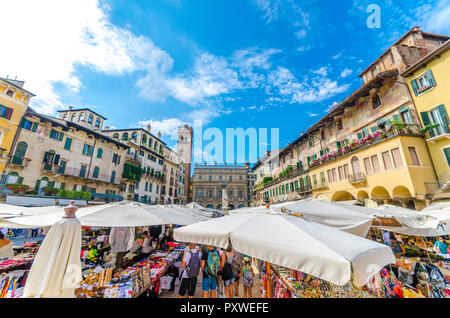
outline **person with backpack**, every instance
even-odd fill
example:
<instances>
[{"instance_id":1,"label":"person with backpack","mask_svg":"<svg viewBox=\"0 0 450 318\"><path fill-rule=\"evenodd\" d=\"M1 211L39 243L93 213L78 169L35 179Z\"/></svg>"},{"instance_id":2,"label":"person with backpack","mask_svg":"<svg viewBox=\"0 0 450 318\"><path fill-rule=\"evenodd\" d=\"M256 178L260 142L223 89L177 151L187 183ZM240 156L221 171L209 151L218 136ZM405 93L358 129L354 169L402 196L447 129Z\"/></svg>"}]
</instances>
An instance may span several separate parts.
<instances>
[{"instance_id":1,"label":"person with backpack","mask_svg":"<svg viewBox=\"0 0 450 318\"><path fill-rule=\"evenodd\" d=\"M233 270L232 264L235 257L235 255L230 245L229 245L227 249L225 254L221 260L222 276L226 298L233 298L234 294L234 284L235 276Z\"/></svg>"},{"instance_id":2,"label":"person with backpack","mask_svg":"<svg viewBox=\"0 0 450 318\"><path fill-rule=\"evenodd\" d=\"M187 292L189 298L194 298L197 281L197 277L199 273L201 261L201 252L198 251L195 243L189 243L189 251L185 251L182 262L180 266L181 272L181 280L178 297L180 298L184 298Z\"/></svg>"},{"instance_id":3,"label":"person with backpack","mask_svg":"<svg viewBox=\"0 0 450 318\"><path fill-rule=\"evenodd\" d=\"M252 293L254 273L253 267L252 267L250 258L246 256L245 258L244 256L244 262L240 276L242 277L242 281L244 289L244 298L252 298Z\"/></svg>"},{"instance_id":4,"label":"person with backpack","mask_svg":"<svg viewBox=\"0 0 450 318\"><path fill-rule=\"evenodd\" d=\"M220 260L218 252L214 248L214 246L208 245L206 251L202 254L201 261L201 268L203 272L202 289L203 298L216 298L217 282L216 277L219 271L220 264L219 260Z\"/></svg>"},{"instance_id":5,"label":"person with backpack","mask_svg":"<svg viewBox=\"0 0 450 318\"><path fill-rule=\"evenodd\" d=\"M233 249L234 255L232 262L232 266L234 277L234 294L237 298L241 297L239 295L239 284L240 274L242 270L243 262L243 258L242 254L234 250Z\"/></svg>"}]
</instances>

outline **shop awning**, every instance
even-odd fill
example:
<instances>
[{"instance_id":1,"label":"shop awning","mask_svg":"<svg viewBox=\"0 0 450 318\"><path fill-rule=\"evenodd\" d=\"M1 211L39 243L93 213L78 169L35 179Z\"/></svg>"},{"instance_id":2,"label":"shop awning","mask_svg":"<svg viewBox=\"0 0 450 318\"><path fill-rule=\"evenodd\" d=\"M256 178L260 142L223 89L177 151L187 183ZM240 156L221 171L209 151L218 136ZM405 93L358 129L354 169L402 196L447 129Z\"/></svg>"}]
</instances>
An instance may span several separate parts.
<instances>
[{"instance_id":1,"label":"shop awning","mask_svg":"<svg viewBox=\"0 0 450 318\"><path fill-rule=\"evenodd\" d=\"M251 213L243 212L191 225L174 230L174 240L217 246L224 248L228 247L228 239L237 251L270 263L301 271L339 285L344 285L350 281L352 264L355 286L365 285L370 276L374 274L387 264L395 263L395 257L389 247L339 230L298 217L276 213Z\"/></svg>"}]
</instances>

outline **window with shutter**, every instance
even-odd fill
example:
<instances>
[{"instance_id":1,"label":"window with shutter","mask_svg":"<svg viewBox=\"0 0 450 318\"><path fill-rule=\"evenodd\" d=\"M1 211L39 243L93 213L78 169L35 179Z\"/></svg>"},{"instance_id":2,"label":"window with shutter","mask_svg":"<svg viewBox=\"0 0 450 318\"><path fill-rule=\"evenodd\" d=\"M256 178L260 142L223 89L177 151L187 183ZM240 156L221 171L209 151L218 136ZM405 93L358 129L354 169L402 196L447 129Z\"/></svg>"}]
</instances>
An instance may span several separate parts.
<instances>
[{"instance_id":1,"label":"window with shutter","mask_svg":"<svg viewBox=\"0 0 450 318\"><path fill-rule=\"evenodd\" d=\"M382 153L383 162L384 164L385 170L389 170L393 169L393 165L391 157L389 151L387 151Z\"/></svg>"},{"instance_id":2,"label":"window with shutter","mask_svg":"<svg viewBox=\"0 0 450 318\"><path fill-rule=\"evenodd\" d=\"M418 87L417 80L412 80L411 82L411 86L413 89L413 93L414 91L415 96L418 96L419 92L418 91Z\"/></svg>"},{"instance_id":3,"label":"window with shutter","mask_svg":"<svg viewBox=\"0 0 450 318\"><path fill-rule=\"evenodd\" d=\"M59 138L58 139L59 141L63 141L64 135L64 133L62 132L59 133Z\"/></svg>"},{"instance_id":4,"label":"window with shutter","mask_svg":"<svg viewBox=\"0 0 450 318\"><path fill-rule=\"evenodd\" d=\"M411 164L415 166L420 166L420 162L416 151L414 147L408 147L409 155L410 153Z\"/></svg>"},{"instance_id":5,"label":"window with shutter","mask_svg":"<svg viewBox=\"0 0 450 318\"><path fill-rule=\"evenodd\" d=\"M23 183L23 179L25 178L19 176L17 180L17 184L22 184Z\"/></svg>"},{"instance_id":6,"label":"window with shutter","mask_svg":"<svg viewBox=\"0 0 450 318\"><path fill-rule=\"evenodd\" d=\"M401 155L399 148L396 148L392 150L391 151L393 159L394 165L395 168L399 168L403 167L403 163Z\"/></svg>"},{"instance_id":7,"label":"window with shutter","mask_svg":"<svg viewBox=\"0 0 450 318\"><path fill-rule=\"evenodd\" d=\"M64 144L64 149L69 150L70 150L72 141L72 139L68 137L66 137L65 146Z\"/></svg>"},{"instance_id":8,"label":"window with shutter","mask_svg":"<svg viewBox=\"0 0 450 318\"><path fill-rule=\"evenodd\" d=\"M32 132L36 132L39 124L35 122L35 124L34 122L31 130Z\"/></svg>"},{"instance_id":9,"label":"window with shutter","mask_svg":"<svg viewBox=\"0 0 450 318\"><path fill-rule=\"evenodd\" d=\"M360 139L362 139L363 138L362 133L363 132L358 132L357 134L357 138Z\"/></svg>"}]
</instances>

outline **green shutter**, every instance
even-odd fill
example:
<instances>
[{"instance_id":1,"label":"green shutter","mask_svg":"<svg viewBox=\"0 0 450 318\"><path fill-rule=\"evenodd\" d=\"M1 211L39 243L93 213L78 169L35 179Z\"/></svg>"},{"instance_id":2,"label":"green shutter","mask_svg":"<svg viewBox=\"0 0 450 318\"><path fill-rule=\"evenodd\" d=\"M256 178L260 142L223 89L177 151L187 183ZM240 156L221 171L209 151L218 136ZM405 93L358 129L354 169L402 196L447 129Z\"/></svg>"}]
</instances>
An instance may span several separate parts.
<instances>
[{"instance_id":1,"label":"green shutter","mask_svg":"<svg viewBox=\"0 0 450 318\"><path fill-rule=\"evenodd\" d=\"M369 135L369 131L368 128L364 128L362 131L366 137Z\"/></svg>"},{"instance_id":2,"label":"green shutter","mask_svg":"<svg viewBox=\"0 0 450 318\"><path fill-rule=\"evenodd\" d=\"M32 128L32 132L36 132L39 124L35 122L34 121Z\"/></svg>"},{"instance_id":3,"label":"green shutter","mask_svg":"<svg viewBox=\"0 0 450 318\"><path fill-rule=\"evenodd\" d=\"M448 122L449 124L449 118L446 109L444 105L439 105L437 108L439 112L444 123L444 127L443 128L446 133L449 133Z\"/></svg>"},{"instance_id":4,"label":"green shutter","mask_svg":"<svg viewBox=\"0 0 450 318\"><path fill-rule=\"evenodd\" d=\"M431 70L428 70L425 75L425 76L430 84L431 84L431 87L435 87L436 86L436 82L434 78L433 74Z\"/></svg>"},{"instance_id":5,"label":"green shutter","mask_svg":"<svg viewBox=\"0 0 450 318\"><path fill-rule=\"evenodd\" d=\"M59 137L59 139L57 140L62 141L64 137L64 133L62 132L60 132Z\"/></svg>"},{"instance_id":6,"label":"green shutter","mask_svg":"<svg viewBox=\"0 0 450 318\"><path fill-rule=\"evenodd\" d=\"M360 139L362 139L362 133L360 132L357 133L357 138Z\"/></svg>"},{"instance_id":7,"label":"green shutter","mask_svg":"<svg viewBox=\"0 0 450 318\"><path fill-rule=\"evenodd\" d=\"M320 156L322 157L324 154L323 150L320 150Z\"/></svg>"},{"instance_id":8,"label":"green shutter","mask_svg":"<svg viewBox=\"0 0 450 318\"><path fill-rule=\"evenodd\" d=\"M371 132L374 133L378 130L377 126L375 126L371 128Z\"/></svg>"},{"instance_id":9,"label":"green shutter","mask_svg":"<svg viewBox=\"0 0 450 318\"><path fill-rule=\"evenodd\" d=\"M86 190L86 185L83 185L81 189L81 191L85 192Z\"/></svg>"},{"instance_id":10,"label":"green shutter","mask_svg":"<svg viewBox=\"0 0 450 318\"><path fill-rule=\"evenodd\" d=\"M63 190L65 190L65 183L61 183L60 189Z\"/></svg>"},{"instance_id":11,"label":"green shutter","mask_svg":"<svg viewBox=\"0 0 450 318\"><path fill-rule=\"evenodd\" d=\"M429 117L427 112L420 112L423 123L424 128L425 127L431 124ZM430 136L432 139L435 136L434 133L433 129L429 130Z\"/></svg>"},{"instance_id":12,"label":"green shutter","mask_svg":"<svg viewBox=\"0 0 450 318\"><path fill-rule=\"evenodd\" d=\"M400 122L400 118L399 115L394 115L393 118L394 121Z\"/></svg>"},{"instance_id":13,"label":"green shutter","mask_svg":"<svg viewBox=\"0 0 450 318\"><path fill-rule=\"evenodd\" d=\"M38 180L40 179L36 180L35 188L36 192L39 188L40 184L40 180Z\"/></svg>"},{"instance_id":14,"label":"green shutter","mask_svg":"<svg viewBox=\"0 0 450 318\"><path fill-rule=\"evenodd\" d=\"M71 146L72 139L68 137L67 136L65 144L64 149L69 150L70 150Z\"/></svg>"},{"instance_id":15,"label":"green shutter","mask_svg":"<svg viewBox=\"0 0 450 318\"><path fill-rule=\"evenodd\" d=\"M49 180L48 185L49 188L53 188L54 186L55 181L54 183L54 181L50 181Z\"/></svg>"},{"instance_id":16,"label":"green shutter","mask_svg":"<svg viewBox=\"0 0 450 318\"><path fill-rule=\"evenodd\" d=\"M412 80L411 83L411 85L413 89L415 96L418 96L418 85L416 80Z\"/></svg>"},{"instance_id":17,"label":"green shutter","mask_svg":"<svg viewBox=\"0 0 450 318\"><path fill-rule=\"evenodd\" d=\"M337 145L337 149L341 148L341 142L339 141L336 142Z\"/></svg>"},{"instance_id":18,"label":"green shutter","mask_svg":"<svg viewBox=\"0 0 450 318\"><path fill-rule=\"evenodd\" d=\"M17 182L17 184L22 184L23 183L23 179L25 178L21 177L18 177Z\"/></svg>"}]
</instances>

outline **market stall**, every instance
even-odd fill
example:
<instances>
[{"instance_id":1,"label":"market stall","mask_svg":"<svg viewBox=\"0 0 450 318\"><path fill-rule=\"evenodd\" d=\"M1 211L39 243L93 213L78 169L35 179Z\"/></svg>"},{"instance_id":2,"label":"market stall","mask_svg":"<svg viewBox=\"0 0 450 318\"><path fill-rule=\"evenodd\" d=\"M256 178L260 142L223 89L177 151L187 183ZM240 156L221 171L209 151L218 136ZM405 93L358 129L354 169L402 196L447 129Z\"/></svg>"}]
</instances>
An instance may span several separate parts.
<instances>
[{"instance_id":1,"label":"market stall","mask_svg":"<svg viewBox=\"0 0 450 318\"><path fill-rule=\"evenodd\" d=\"M120 228L131 228L134 233L136 228L145 229L149 226L155 225L176 224L185 225L209 219L194 209L183 207L166 207L162 206L154 207L137 203L123 202L114 204L82 208L77 214L77 220L83 225L81 245L78 257L82 259L81 266L84 282L77 290L78 295L87 296L86 292L80 292L85 284L95 278L97 279L97 285L102 281L102 286L108 290L113 290L112 294L106 293L107 297L119 297L115 293L117 287L131 280L136 281L136 272L142 279L144 270L148 272L146 280L138 289L133 285L132 297L137 297L150 288L159 290L160 278L168 282L168 277L164 278L164 274L172 269L179 258L184 246L179 246L175 243L167 242L160 250L155 251L147 257L143 257L141 245L143 240L138 238L125 256L122 270L114 271L114 253L111 253L110 236L111 229ZM13 263L20 265L10 270L12 274L2 278L1 295L6 297L20 297L23 290L22 284L26 281L29 268L33 261L33 255L29 256L26 262L6 262L4 267L12 268ZM61 219L61 207L57 210L53 209L47 213L41 213L37 216L20 216L9 219L1 219L1 226L7 226L11 228L32 228L50 226ZM10 288L17 292L6 292ZM98 273L103 273L100 281ZM96 257L90 258L91 253ZM102 298L106 295L101 292ZM105 280L105 276L111 278ZM21 276L20 285L18 282ZM89 292L89 297L93 296Z\"/></svg>"}]
</instances>

